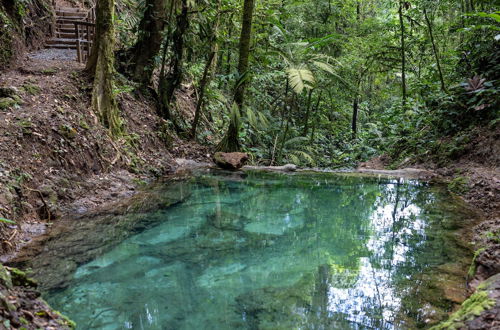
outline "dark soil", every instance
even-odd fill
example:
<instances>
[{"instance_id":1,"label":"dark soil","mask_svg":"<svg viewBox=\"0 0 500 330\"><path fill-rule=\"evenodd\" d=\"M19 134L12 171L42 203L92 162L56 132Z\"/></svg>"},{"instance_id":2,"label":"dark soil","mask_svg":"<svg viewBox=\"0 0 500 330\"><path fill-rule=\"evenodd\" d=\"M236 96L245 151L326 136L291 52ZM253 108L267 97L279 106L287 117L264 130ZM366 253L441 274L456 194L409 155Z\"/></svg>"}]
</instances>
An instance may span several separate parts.
<instances>
[{"instance_id":1,"label":"dark soil","mask_svg":"<svg viewBox=\"0 0 500 330\"><path fill-rule=\"evenodd\" d=\"M17 221L18 225L2 225L0 236L2 241L1 252L11 254L33 235L43 232L50 223L57 221L66 212L85 212L114 199L133 194L137 185L172 171L176 165L175 158L189 158L200 161L209 161L207 149L194 143L184 142L171 133L166 122L157 116L153 103L138 95L123 92L118 97L126 133L118 139L110 139L106 129L99 124L89 105L90 83L82 71L83 66L76 62L46 59L51 52L44 51L30 55L20 68L4 73L0 78L0 86L14 90L21 101L13 106L0 110L0 217ZM123 86L123 90L132 90L127 86ZM57 55L68 54L64 50Z\"/></svg>"}]
</instances>

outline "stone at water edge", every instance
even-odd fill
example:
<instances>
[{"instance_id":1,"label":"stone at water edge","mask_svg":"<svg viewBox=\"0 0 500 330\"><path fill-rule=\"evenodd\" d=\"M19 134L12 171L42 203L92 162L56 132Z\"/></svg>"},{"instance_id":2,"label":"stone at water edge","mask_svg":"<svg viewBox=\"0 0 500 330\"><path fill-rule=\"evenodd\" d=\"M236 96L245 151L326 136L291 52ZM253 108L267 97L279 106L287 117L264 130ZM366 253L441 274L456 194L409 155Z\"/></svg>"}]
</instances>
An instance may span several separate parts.
<instances>
[{"instance_id":1,"label":"stone at water edge","mask_svg":"<svg viewBox=\"0 0 500 330\"><path fill-rule=\"evenodd\" d=\"M287 164L283 166L282 167L283 171L288 172L293 172L297 171L297 165L293 164Z\"/></svg>"},{"instance_id":2,"label":"stone at water edge","mask_svg":"<svg viewBox=\"0 0 500 330\"><path fill-rule=\"evenodd\" d=\"M218 152L214 155L213 159L216 165L223 169L236 170L241 168L246 162L249 158L248 154L239 152L228 153Z\"/></svg>"}]
</instances>

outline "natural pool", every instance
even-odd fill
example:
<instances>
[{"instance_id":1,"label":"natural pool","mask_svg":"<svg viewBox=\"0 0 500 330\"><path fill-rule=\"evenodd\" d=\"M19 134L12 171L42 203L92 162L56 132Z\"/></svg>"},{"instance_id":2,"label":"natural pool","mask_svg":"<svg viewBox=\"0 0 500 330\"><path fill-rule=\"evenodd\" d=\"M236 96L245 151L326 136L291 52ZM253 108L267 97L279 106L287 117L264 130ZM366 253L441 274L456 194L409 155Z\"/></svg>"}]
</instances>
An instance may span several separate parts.
<instances>
[{"instance_id":1,"label":"natural pool","mask_svg":"<svg viewBox=\"0 0 500 330\"><path fill-rule=\"evenodd\" d=\"M79 329L382 329L426 327L428 322L440 319L455 305L449 291L461 292L465 279L463 261L468 261L469 251L459 245L456 233L467 214L460 211L460 205L440 188L410 180L331 174L302 174L202 172L182 183L187 198L173 206L153 210L139 219L156 218L154 226L147 226L108 248L94 260L77 267L66 288L51 291L46 297L50 304L77 322Z\"/></svg>"}]
</instances>

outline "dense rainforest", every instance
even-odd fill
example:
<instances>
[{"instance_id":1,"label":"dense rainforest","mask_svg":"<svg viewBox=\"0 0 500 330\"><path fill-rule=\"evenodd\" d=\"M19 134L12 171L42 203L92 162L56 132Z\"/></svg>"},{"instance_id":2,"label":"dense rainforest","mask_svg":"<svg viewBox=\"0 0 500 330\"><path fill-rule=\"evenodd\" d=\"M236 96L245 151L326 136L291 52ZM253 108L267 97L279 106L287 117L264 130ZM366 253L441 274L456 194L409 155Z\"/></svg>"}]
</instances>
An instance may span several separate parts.
<instances>
[{"instance_id":1,"label":"dense rainforest","mask_svg":"<svg viewBox=\"0 0 500 330\"><path fill-rule=\"evenodd\" d=\"M76 210L86 211L132 194L147 181L173 171L181 157L209 163L214 152L246 152L250 165L271 167L292 164L300 168L349 170L354 168L385 169L420 168L477 209L484 221L466 240L475 242L475 255L468 279L474 288L500 272L499 176L500 42L500 3L495 0L287 0L0 0L0 217L3 263L26 242L49 229L53 222ZM50 312L49 321L40 320L43 302L23 303L33 297L12 284L31 286L25 274L10 267L13 278L2 268L2 320L17 329L23 322L9 313L21 302L40 326L72 327L72 323ZM443 328L499 327L500 303L496 286L497 301L480 302L476 292ZM76 12L87 14L85 23L69 22ZM21 297L16 304L4 299L15 290ZM463 323L473 318L484 317L475 325ZM55 42L67 42L67 47L55 47ZM75 40L68 39L76 28ZM481 313L494 305L493 312Z\"/></svg>"}]
</instances>

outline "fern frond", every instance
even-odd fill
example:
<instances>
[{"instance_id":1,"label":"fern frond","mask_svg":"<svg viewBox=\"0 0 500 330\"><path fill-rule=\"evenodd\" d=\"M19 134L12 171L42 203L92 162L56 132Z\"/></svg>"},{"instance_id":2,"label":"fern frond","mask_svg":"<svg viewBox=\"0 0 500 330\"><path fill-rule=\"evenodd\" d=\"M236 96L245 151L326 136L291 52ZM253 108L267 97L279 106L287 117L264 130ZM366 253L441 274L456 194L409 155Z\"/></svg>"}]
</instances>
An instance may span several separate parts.
<instances>
[{"instance_id":1,"label":"fern frond","mask_svg":"<svg viewBox=\"0 0 500 330\"><path fill-rule=\"evenodd\" d=\"M284 146L295 145L297 145L303 142L308 141L308 138L306 137L300 136L287 140L284 144Z\"/></svg>"},{"instance_id":2,"label":"fern frond","mask_svg":"<svg viewBox=\"0 0 500 330\"><path fill-rule=\"evenodd\" d=\"M334 70L333 66L328 63L324 62L317 61L313 61L312 64L319 69L329 73L332 74L334 74Z\"/></svg>"}]
</instances>

